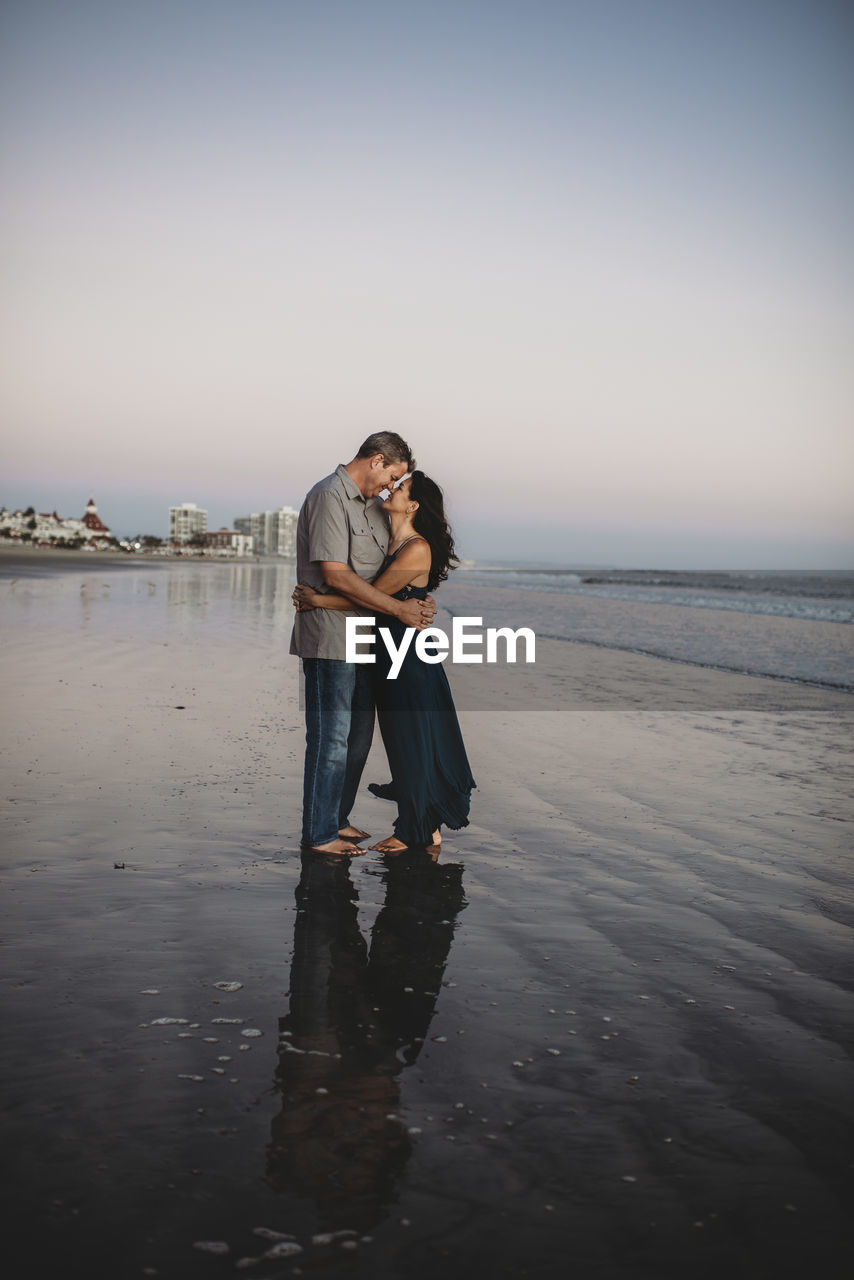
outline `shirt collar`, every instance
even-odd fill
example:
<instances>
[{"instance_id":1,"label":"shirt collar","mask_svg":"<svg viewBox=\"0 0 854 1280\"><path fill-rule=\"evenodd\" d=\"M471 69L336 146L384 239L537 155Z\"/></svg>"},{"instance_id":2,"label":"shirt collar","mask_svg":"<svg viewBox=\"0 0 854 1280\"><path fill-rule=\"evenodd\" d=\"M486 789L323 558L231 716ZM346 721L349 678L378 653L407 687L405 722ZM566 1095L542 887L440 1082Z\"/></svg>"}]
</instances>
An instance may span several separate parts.
<instances>
[{"instance_id":1,"label":"shirt collar","mask_svg":"<svg viewBox=\"0 0 854 1280\"><path fill-rule=\"evenodd\" d=\"M360 490L351 477L344 464L339 464L336 469L336 474L341 481L347 494L351 498L365 502L366 500Z\"/></svg>"}]
</instances>

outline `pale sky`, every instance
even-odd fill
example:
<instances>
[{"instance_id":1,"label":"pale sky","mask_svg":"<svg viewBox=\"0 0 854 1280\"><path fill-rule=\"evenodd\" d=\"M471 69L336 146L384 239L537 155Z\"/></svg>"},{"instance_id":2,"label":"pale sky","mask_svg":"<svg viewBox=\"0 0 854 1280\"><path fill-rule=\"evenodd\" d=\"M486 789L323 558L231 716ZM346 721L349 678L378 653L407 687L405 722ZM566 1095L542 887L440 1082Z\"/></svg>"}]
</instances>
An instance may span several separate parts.
<instances>
[{"instance_id":1,"label":"pale sky","mask_svg":"<svg viewBox=\"0 0 854 1280\"><path fill-rule=\"evenodd\" d=\"M166 533L168 505L188 500L208 509L214 528L250 511L300 502L306 490L380 427L399 431L445 491L461 554L475 558L667 567L849 567L854 561L852 397L854 6L825 0L230 0L5 0L0 23L3 302L3 503L79 515L91 495L114 531Z\"/></svg>"}]
</instances>

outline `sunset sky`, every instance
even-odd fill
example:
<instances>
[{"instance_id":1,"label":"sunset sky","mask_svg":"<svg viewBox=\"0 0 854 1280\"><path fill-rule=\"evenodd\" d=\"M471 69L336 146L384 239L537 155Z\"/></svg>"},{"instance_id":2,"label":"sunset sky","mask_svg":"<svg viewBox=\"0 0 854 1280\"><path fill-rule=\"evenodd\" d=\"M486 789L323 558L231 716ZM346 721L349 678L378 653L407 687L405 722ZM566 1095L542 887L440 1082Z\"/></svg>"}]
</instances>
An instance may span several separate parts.
<instances>
[{"instance_id":1,"label":"sunset sky","mask_svg":"<svg viewBox=\"0 0 854 1280\"><path fill-rule=\"evenodd\" d=\"M212 527L254 510L300 502L306 490L378 427L399 430L446 492L462 555L483 559L668 567L849 567L854 561L852 396L854 5L817 0L239 0L4 0L0 22L3 302L3 503L79 515L91 495L114 531L167 533L167 506L189 499L208 509Z\"/></svg>"}]
</instances>

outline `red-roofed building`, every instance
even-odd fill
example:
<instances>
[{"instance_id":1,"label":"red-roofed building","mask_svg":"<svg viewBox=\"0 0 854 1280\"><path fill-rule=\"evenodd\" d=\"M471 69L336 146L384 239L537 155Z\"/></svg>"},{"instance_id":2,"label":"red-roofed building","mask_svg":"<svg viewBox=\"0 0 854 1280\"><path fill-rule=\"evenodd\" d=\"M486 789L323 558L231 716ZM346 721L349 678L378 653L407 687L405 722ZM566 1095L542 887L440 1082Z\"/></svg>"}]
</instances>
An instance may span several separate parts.
<instances>
[{"instance_id":1,"label":"red-roofed building","mask_svg":"<svg viewBox=\"0 0 854 1280\"><path fill-rule=\"evenodd\" d=\"M91 531L91 534L109 536L109 529L103 522L98 514L97 508L94 499L90 498L85 514L83 518L83 523L87 530Z\"/></svg>"}]
</instances>

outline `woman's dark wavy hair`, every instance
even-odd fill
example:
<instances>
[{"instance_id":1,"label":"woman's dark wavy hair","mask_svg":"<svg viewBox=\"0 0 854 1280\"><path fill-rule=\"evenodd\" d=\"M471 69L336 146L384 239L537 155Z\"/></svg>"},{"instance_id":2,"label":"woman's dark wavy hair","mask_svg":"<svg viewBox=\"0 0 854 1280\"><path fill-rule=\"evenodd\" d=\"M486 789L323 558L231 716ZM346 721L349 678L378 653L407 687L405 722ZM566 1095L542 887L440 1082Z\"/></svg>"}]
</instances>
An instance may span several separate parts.
<instances>
[{"instance_id":1,"label":"woman's dark wavy hair","mask_svg":"<svg viewBox=\"0 0 854 1280\"><path fill-rule=\"evenodd\" d=\"M412 470L409 498L419 504L413 519L413 528L426 539L431 549L431 565L427 589L431 591L448 577L449 570L454 569L460 560L455 551L453 535L445 516L443 490L421 470Z\"/></svg>"}]
</instances>

